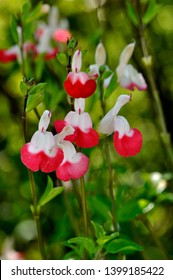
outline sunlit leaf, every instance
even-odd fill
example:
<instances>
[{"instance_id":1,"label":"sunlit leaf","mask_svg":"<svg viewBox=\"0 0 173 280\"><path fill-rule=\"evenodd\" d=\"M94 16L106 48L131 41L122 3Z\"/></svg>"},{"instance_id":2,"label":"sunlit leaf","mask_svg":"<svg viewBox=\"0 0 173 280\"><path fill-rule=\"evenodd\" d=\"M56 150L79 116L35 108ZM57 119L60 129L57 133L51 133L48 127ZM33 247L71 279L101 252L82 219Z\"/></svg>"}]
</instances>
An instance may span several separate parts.
<instances>
[{"instance_id":1,"label":"sunlit leaf","mask_svg":"<svg viewBox=\"0 0 173 280\"><path fill-rule=\"evenodd\" d=\"M53 183L50 177L48 175L48 180L47 185L45 191L41 197L39 203L40 206L42 206L46 204L58 195L61 194L64 189L64 187L55 187L54 189L53 184Z\"/></svg>"}]
</instances>

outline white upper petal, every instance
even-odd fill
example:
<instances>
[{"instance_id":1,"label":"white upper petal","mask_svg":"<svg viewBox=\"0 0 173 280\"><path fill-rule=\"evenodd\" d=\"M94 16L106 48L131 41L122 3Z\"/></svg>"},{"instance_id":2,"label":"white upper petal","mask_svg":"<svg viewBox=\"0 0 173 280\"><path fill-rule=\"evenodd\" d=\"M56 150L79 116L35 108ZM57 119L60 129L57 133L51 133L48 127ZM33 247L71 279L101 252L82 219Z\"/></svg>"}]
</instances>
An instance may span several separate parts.
<instances>
[{"instance_id":1,"label":"white upper petal","mask_svg":"<svg viewBox=\"0 0 173 280\"><path fill-rule=\"evenodd\" d=\"M119 138L121 138L125 135L129 136L129 137L133 135L133 130L131 130L128 122L123 116L118 116L114 118L114 129L115 133L117 130L119 133Z\"/></svg>"},{"instance_id":2,"label":"white upper petal","mask_svg":"<svg viewBox=\"0 0 173 280\"><path fill-rule=\"evenodd\" d=\"M104 134L108 134L108 135L113 133L114 129L114 120L122 106L126 104L126 103L130 101L131 96L129 95L120 95L117 100L115 105L114 106L104 117L101 121L99 125L98 130L99 132Z\"/></svg>"},{"instance_id":3,"label":"white upper petal","mask_svg":"<svg viewBox=\"0 0 173 280\"><path fill-rule=\"evenodd\" d=\"M38 127L39 131L45 132L47 129L50 122L51 115L50 111L46 110L45 110L42 115L39 122L39 126Z\"/></svg>"},{"instance_id":4,"label":"white upper petal","mask_svg":"<svg viewBox=\"0 0 173 280\"><path fill-rule=\"evenodd\" d=\"M79 50L75 51L75 52L72 59L72 71L75 72L79 72L81 68L82 64L82 54L80 50Z\"/></svg>"},{"instance_id":5,"label":"white upper petal","mask_svg":"<svg viewBox=\"0 0 173 280\"><path fill-rule=\"evenodd\" d=\"M90 115L86 112L81 113L83 114L79 114L76 112L70 111L66 116L64 120L70 125L74 127L76 127L80 128L83 132L87 132L89 128L92 128L92 121Z\"/></svg>"},{"instance_id":6,"label":"white upper petal","mask_svg":"<svg viewBox=\"0 0 173 280\"><path fill-rule=\"evenodd\" d=\"M124 69L126 65L131 57L135 47L135 42L128 44L124 49L121 54L120 56L118 68L117 66L116 71L118 77L118 81L119 81L124 71Z\"/></svg>"},{"instance_id":7,"label":"white upper petal","mask_svg":"<svg viewBox=\"0 0 173 280\"><path fill-rule=\"evenodd\" d=\"M30 142L29 147L29 151L32 153L37 153L44 150L45 142L45 134L40 131L36 131L33 135Z\"/></svg>"}]
</instances>

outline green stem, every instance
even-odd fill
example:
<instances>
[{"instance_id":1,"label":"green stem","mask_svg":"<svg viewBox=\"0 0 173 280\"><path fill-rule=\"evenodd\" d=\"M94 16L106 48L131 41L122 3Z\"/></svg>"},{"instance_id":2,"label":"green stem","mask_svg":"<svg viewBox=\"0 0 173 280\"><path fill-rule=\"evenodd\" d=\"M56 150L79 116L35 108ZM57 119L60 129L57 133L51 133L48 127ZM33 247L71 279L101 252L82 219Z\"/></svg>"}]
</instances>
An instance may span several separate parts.
<instances>
[{"instance_id":1,"label":"green stem","mask_svg":"<svg viewBox=\"0 0 173 280\"><path fill-rule=\"evenodd\" d=\"M116 216L115 199L114 195L114 191L113 182L114 182L113 177L113 173L110 156L109 146L109 142L107 137L105 137L105 148L106 162L108 167L109 179L108 183L109 193L111 201L112 215L112 220L114 231L117 231ZM100 98L101 106L103 114L104 116L106 113L105 107L106 109L106 107L104 99L104 93L103 82L100 78L99 84L100 92Z\"/></svg>"},{"instance_id":2,"label":"green stem","mask_svg":"<svg viewBox=\"0 0 173 280\"><path fill-rule=\"evenodd\" d=\"M87 238L88 234L88 229L87 214L87 209L86 198L85 183L84 177L83 175L80 179L81 191L81 198L82 206L83 220L84 230L84 234Z\"/></svg>"},{"instance_id":3,"label":"green stem","mask_svg":"<svg viewBox=\"0 0 173 280\"><path fill-rule=\"evenodd\" d=\"M141 217L141 220L145 226L148 230L152 237L155 243L162 253L165 259L168 260L169 260L169 258L166 251L165 250L164 246L161 241L160 239L154 232L152 225L145 215Z\"/></svg>"},{"instance_id":4,"label":"green stem","mask_svg":"<svg viewBox=\"0 0 173 280\"><path fill-rule=\"evenodd\" d=\"M36 188L34 178L33 173L32 171L28 169L29 178L31 191L33 204L33 210L32 208L33 215L35 222L37 231L37 235L38 245L41 257L43 260L46 259L45 249L44 247L44 243L41 230L40 221L40 210L38 206L37 196L36 192Z\"/></svg>"},{"instance_id":5,"label":"green stem","mask_svg":"<svg viewBox=\"0 0 173 280\"><path fill-rule=\"evenodd\" d=\"M151 57L149 54L144 32L144 25L142 21L141 12L141 7L140 2L141 1L137 0L134 4L136 11L138 15L138 27L141 46L146 73L148 84L153 98L159 126L159 128L161 132L161 139L167 153L170 162L173 167L173 151L169 132L167 130L165 119L161 102L159 95L159 92L156 85L155 78L153 72L152 66Z\"/></svg>"}]
</instances>

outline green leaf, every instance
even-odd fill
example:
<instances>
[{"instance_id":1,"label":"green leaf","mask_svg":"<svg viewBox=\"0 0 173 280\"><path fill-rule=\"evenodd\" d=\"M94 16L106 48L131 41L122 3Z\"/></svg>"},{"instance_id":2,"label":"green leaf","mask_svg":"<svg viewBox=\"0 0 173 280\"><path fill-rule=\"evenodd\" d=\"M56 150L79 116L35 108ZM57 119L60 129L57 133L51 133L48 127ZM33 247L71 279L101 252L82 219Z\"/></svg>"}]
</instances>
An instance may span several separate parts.
<instances>
[{"instance_id":1,"label":"green leaf","mask_svg":"<svg viewBox=\"0 0 173 280\"><path fill-rule=\"evenodd\" d=\"M95 246L92 239L91 239L87 237L76 237L69 239L67 242L67 244L71 245L73 244L78 245L80 249L84 249L85 250L91 255L95 254L96 250Z\"/></svg>"},{"instance_id":2,"label":"green leaf","mask_svg":"<svg viewBox=\"0 0 173 280\"><path fill-rule=\"evenodd\" d=\"M19 40L19 35L17 31L17 24L16 19L13 15L11 18L11 22L10 26L11 34L13 38L15 44L18 44Z\"/></svg>"},{"instance_id":3,"label":"green leaf","mask_svg":"<svg viewBox=\"0 0 173 280\"><path fill-rule=\"evenodd\" d=\"M156 15L162 6L161 4L156 4L156 1L154 0L150 0L146 11L143 17L143 22L144 24L148 24Z\"/></svg>"},{"instance_id":4,"label":"green leaf","mask_svg":"<svg viewBox=\"0 0 173 280\"><path fill-rule=\"evenodd\" d=\"M40 93L36 93L32 95L29 95L27 102L26 111L27 112L29 112L35 108L42 102L44 98L44 93L42 92L38 92Z\"/></svg>"},{"instance_id":5,"label":"green leaf","mask_svg":"<svg viewBox=\"0 0 173 280\"><path fill-rule=\"evenodd\" d=\"M32 87L29 91L29 95L33 95L44 91L46 84L47 83L40 83Z\"/></svg>"},{"instance_id":6,"label":"green leaf","mask_svg":"<svg viewBox=\"0 0 173 280\"><path fill-rule=\"evenodd\" d=\"M118 237L119 236L119 232L113 232L115 233L110 234L112 235L102 236L99 238L97 240L98 245L104 246L103 245L105 244L109 241Z\"/></svg>"},{"instance_id":7,"label":"green leaf","mask_svg":"<svg viewBox=\"0 0 173 280\"><path fill-rule=\"evenodd\" d=\"M108 86L105 90L104 94L105 98L111 97L110 96L116 88L118 85L117 81L115 77L115 76L114 72L110 82Z\"/></svg>"},{"instance_id":8,"label":"green leaf","mask_svg":"<svg viewBox=\"0 0 173 280\"><path fill-rule=\"evenodd\" d=\"M138 17L134 8L130 1L126 1L127 13L129 17L129 18L134 25L137 26L138 24Z\"/></svg>"},{"instance_id":9,"label":"green leaf","mask_svg":"<svg viewBox=\"0 0 173 280\"><path fill-rule=\"evenodd\" d=\"M27 92L27 86L25 82L21 81L20 84L20 89L23 95L24 93L24 96Z\"/></svg>"},{"instance_id":10,"label":"green leaf","mask_svg":"<svg viewBox=\"0 0 173 280\"><path fill-rule=\"evenodd\" d=\"M59 52L61 53L57 53L56 57L60 64L64 66L67 66L68 65L68 61L67 57L65 53Z\"/></svg>"},{"instance_id":11,"label":"green leaf","mask_svg":"<svg viewBox=\"0 0 173 280\"><path fill-rule=\"evenodd\" d=\"M55 187L54 189L53 184L53 183L50 177L48 175L48 180L46 188L41 198L40 197L39 205L40 207L46 204L58 195L64 190L64 187Z\"/></svg>"},{"instance_id":12,"label":"green leaf","mask_svg":"<svg viewBox=\"0 0 173 280\"><path fill-rule=\"evenodd\" d=\"M34 10L30 12L29 17L27 19L27 23L32 22L38 19L39 19L42 14L42 3L40 2L35 8Z\"/></svg>"},{"instance_id":13,"label":"green leaf","mask_svg":"<svg viewBox=\"0 0 173 280\"><path fill-rule=\"evenodd\" d=\"M31 5L30 1L27 1L27 3L26 1L22 7L21 18L23 23L27 21L30 11L31 7Z\"/></svg>"},{"instance_id":14,"label":"green leaf","mask_svg":"<svg viewBox=\"0 0 173 280\"><path fill-rule=\"evenodd\" d=\"M135 251L142 251L143 249L143 247L134 242L124 239L120 238L119 239L115 239L107 244L106 247L106 253L116 254L121 252L122 253L129 254L134 252Z\"/></svg>"},{"instance_id":15,"label":"green leaf","mask_svg":"<svg viewBox=\"0 0 173 280\"><path fill-rule=\"evenodd\" d=\"M139 215L142 214L145 208L149 203L149 201L144 199L140 199L140 200L133 201L129 201L127 202L122 206L117 207L117 220L122 222L127 221L129 221L135 218Z\"/></svg>"},{"instance_id":16,"label":"green leaf","mask_svg":"<svg viewBox=\"0 0 173 280\"><path fill-rule=\"evenodd\" d=\"M91 222L93 226L95 231L95 235L97 239L106 235L106 233L103 227L99 224L93 221L91 221Z\"/></svg>"},{"instance_id":17,"label":"green leaf","mask_svg":"<svg viewBox=\"0 0 173 280\"><path fill-rule=\"evenodd\" d=\"M111 76L113 72L110 70L105 70L101 77L103 80Z\"/></svg>"}]
</instances>

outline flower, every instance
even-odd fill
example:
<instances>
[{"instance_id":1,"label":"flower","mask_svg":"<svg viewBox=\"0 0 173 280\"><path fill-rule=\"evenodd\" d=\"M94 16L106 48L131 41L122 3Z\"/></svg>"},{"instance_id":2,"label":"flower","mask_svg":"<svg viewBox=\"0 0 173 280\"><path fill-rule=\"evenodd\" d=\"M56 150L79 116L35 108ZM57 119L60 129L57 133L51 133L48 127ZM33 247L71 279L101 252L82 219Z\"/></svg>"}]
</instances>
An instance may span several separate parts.
<instances>
[{"instance_id":1,"label":"flower","mask_svg":"<svg viewBox=\"0 0 173 280\"><path fill-rule=\"evenodd\" d=\"M62 150L57 147L56 144L55 138L51 132L46 131L50 121L51 113L47 110L45 110L42 115L39 122L38 131L36 131L32 137L30 142L25 144L24 145L21 150L21 160L22 162L27 168L33 170L31 171L36 171L40 170L47 173L54 171L61 162L62 162L63 158L63 154Z\"/></svg>"},{"instance_id":2,"label":"flower","mask_svg":"<svg viewBox=\"0 0 173 280\"><path fill-rule=\"evenodd\" d=\"M89 164L89 160L87 156L80 152L76 152L75 148L71 142L65 140L66 136L71 134L75 131L74 130L70 125L64 127L60 134L55 135L56 141L57 146L64 151L64 158L60 165L57 166L56 171L56 177L63 181L68 181L71 179L78 179L84 175L87 172Z\"/></svg>"},{"instance_id":3,"label":"flower","mask_svg":"<svg viewBox=\"0 0 173 280\"><path fill-rule=\"evenodd\" d=\"M55 121L54 125L57 132L59 133L66 125L71 125L74 129L74 133L66 137L65 139L75 143L78 146L82 148L89 148L93 147L97 145L99 141L99 137L97 132L92 128L92 121L90 115L86 112L84 112L85 104L85 99L81 98L77 98L79 99L75 99L74 103L75 113L74 111L70 111L66 116L64 120L59 120Z\"/></svg>"},{"instance_id":4,"label":"flower","mask_svg":"<svg viewBox=\"0 0 173 280\"><path fill-rule=\"evenodd\" d=\"M142 145L142 136L141 132L137 129L135 128L131 129L128 122L125 118L121 116L117 116L118 113L122 106L124 105L131 100L131 95L120 95L117 100L115 105L114 106L104 117L101 121L97 130L101 133L109 135L113 133L114 131L113 140L115 149L119 155L124 156L122 157L134 156L140 152Z\"/></svg>"},{"instance_id":5,"label":"flower","mask_svg":"<svg viewBox=\"0 0 173 280\"><path fill-rule=\"evenodd\" d=\"M132 55L133 52L135 47L135 42L133 42L125 47L120 56L119 64L117 68L116 67L117 78L118 76L118 81L122 87L130 90L134 90L136 88L139 90L145 90L147 89L147 85L142 74L137 72L137 71L131 64L127 64Z\"/></svg>"},{"instance_id":6,"label":"flower","mask_svg":"<svg viewBox=\"0 0 173 280\"><path fill-rule=\"evenodd\" d=\"M38 42L37 47L37 53L40 54L45 53L45 58L46 60L51 59L56 57L57 52L59 52L59 50L57 46L52 47L53 40L54 42L65 43L66 43L67 39L71 37L71 36L70 32L66 29L68 28L68 23L66 19L59 20L59 15L57 7L51 7L50 10L48 18L48 24L45 24L45 22L41 22L38 27L36 31L35 36Z\"/></svg>"},{"instance_id":7,"label":"flower","mask_svg":"<svg viewBox=\"0 0 173 280\"><path fill-rule=\"evenodd\" d=\"M104 46L102 42L100 42L97 46L95 53L95 64L90 65L90 70L89 74L91 75L95 75L96 77L100 75L100 71L99 70L100 66L101 66L105 65L105 68L106 71L110 71L108 66L106 65L105 64L106 62L106 52ZM113 75L112 73L109 77L105 78L103 82L104 88L107 88L109 85Z\"/></svg>"},{"instance_id":8,"label":"flower","mask_svg":"<svg viewBox=\"0 0 173 280\"><path fill-rule=\"evenodd\" d=\"M21 63L21 51L18 45L14 45L8 49L1 49L0 52L0 62L5 63L12 62L18 60L19 63ZM23 47L24 55L25 57L28 53L32 53L35 57L36 53L36 50L35 45L30 42L26 42Z\"/></svg>"},{"instance_id":9,"label":"flower","mask_svg":"<svg viewBox=\"0 0 173 280\"><path fill-rule=\"evenodd\" d=\"M76 98L86 98L90 96L95 92L96 88L96 84L95 80L90 77L89 74L80 71L82 64L82 54L80 50L77 50L74 54L72 60L72 71L68 73L67 77L64 83L64 86L66 91L71 97Z\"/></svg>"}]
</instances>

